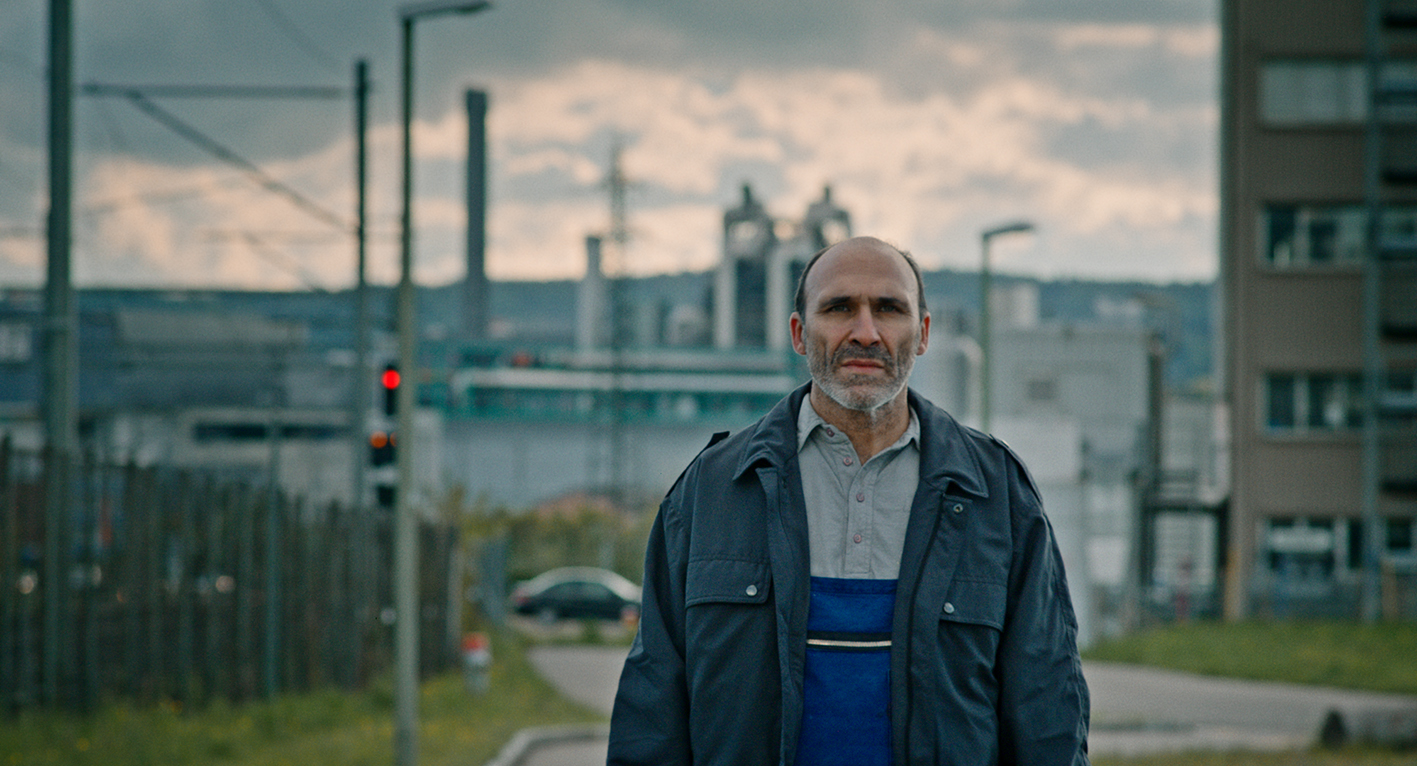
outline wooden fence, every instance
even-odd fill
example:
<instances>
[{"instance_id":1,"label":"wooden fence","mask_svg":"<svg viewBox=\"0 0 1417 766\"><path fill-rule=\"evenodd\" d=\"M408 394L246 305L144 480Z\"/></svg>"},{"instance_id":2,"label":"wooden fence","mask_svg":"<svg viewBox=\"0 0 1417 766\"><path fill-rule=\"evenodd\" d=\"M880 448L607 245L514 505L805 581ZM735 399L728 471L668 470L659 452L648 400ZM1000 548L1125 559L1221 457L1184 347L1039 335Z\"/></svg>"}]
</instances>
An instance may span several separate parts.
<instances>
[{"instance_id":1,"label":"wooden fence","mask_svg":"<svg viewBox=\"0 0 1417 766\"><path fill-rule=\"evenodd\" d=\"M330 505L313 506L263 487L188 470L83 461L70 470L68 511L56 526L45 524L45 456L19 452L0 442L0 705L9 712L37 704L87 710L108 697L199 705L216 698L237 701L334 684L357 689L389 664L392 649L391 520L387 512ZM457 614L456 530L427 524L421 530L421 670L430 674L454 662ZM46 582L45 550L59 550L61 582ZM46 547L50 534L60 534L60 546Z\"/></svg>"}]
</instances>

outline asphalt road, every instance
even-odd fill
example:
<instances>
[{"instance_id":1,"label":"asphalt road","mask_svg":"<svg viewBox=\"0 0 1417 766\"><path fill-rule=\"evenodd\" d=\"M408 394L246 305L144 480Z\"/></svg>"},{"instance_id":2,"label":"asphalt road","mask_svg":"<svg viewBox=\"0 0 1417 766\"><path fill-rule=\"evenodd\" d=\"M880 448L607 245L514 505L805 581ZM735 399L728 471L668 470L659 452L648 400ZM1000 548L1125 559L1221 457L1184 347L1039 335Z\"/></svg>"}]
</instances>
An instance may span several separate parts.
<instances>
[{"instance_id":1,"label":"asphalt road","mask_svg":"<svg viewBox=\"0 0 1417 766\"><path fill-rule=\"evenodd\" d=\"M1111 663L1083 663L1092 698L1091 752L1124 755L1190 750L1289 750L1313 744L1327 713L1337 709L1349 719L1370 711L1411 711L1417 708L1417 697L1216 678ZM566 696L609 715L626 647L555 646L533 649L531 659L536 668ZM603 739L554 743L533 749L522 766L587 766L605 763L606 744Z\"/></svg>"}]
</instances>

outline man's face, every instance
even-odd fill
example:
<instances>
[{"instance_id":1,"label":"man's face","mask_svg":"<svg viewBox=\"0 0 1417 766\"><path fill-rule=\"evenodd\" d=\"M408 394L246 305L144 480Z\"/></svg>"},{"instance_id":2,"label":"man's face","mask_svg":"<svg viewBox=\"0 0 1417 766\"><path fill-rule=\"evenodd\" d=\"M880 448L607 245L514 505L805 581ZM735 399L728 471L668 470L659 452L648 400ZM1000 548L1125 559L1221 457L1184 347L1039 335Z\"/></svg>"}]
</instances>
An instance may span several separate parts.
<instances>
[{"instance_id":1,"label":"man's face","mask_svg":"<svg viewBox=\"0 0 1417 766\"><path fill-rule=\"evenodd\" d=\"M915 276L901 255L885 243L869 238L854 238L832 248L811 267L804 288L806 316L792 314L791 326L794 349L806 356L814 384L833 401L846 409L873 412L903 393L916 355L924 352L928 343L929 315L920 316Z\"/></svg>"}]
</instances>

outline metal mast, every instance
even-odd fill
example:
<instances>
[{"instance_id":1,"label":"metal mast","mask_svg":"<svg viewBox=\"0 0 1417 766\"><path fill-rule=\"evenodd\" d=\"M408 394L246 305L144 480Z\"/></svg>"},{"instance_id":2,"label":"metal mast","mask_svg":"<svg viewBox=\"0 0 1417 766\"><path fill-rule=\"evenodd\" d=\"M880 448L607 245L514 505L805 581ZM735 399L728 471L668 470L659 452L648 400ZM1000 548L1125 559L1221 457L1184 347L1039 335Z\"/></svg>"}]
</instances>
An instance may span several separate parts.
<instances>
[{"instance_id":1,"label":"metal mast","mask_svg":"<svg viewBox=\"0 0 1417 766\"><path fill-rule=\"evenodd\" d=\"M67 575L65 544L70 511L68 473L75 455L77 436L76 401L76 312L71 274L73 86L73 20L71 0L51 0L49 39L49 131L46 305L44 332L45 373L43 403L47 456L45 475L46 537L42 583L45 596L43 668L43 694L50 703L58 701L62 647L67 645L61 611L67 611Z\"/></svg>"},{"instance_id":2,"label":"metal mast","mask_svg":"<svg viewBox=\"0 0 1417 766\"><path fill-rule=\"evenodd\" d=\"M625 500L626 459L625 428L627 405L624 389L625 357L629 328L628 307L626 297L628 231L626 221L626 181L621 162L623 148L617 138L611 149L610 168L607 180L610 198L610 236L611 254L609 319L611 326L610 338L611 350L610 435L610 489L612 501L617 507L622 506Z\"/></svg>"}]
</instances>

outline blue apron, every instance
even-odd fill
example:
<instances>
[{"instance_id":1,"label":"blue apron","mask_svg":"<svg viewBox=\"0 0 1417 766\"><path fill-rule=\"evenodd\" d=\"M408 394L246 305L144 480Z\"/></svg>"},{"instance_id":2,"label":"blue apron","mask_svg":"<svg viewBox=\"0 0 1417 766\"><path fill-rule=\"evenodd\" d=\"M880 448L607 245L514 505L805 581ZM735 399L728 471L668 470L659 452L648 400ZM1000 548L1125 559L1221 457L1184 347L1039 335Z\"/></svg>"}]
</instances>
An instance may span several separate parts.
<instances>
[{"instance_id":1,"label":"blue apron","mask_svg":"<svg viewBox=\"0 0 1417 766\"><path fill-rule=\"evenodd\" d=\"M854 579L811 577L804 679L804 713L797 757L800 766L888 766L891 762L891 733L889 709L891 627L897 580Z\"/></svg>"}]
</instances>

